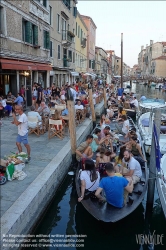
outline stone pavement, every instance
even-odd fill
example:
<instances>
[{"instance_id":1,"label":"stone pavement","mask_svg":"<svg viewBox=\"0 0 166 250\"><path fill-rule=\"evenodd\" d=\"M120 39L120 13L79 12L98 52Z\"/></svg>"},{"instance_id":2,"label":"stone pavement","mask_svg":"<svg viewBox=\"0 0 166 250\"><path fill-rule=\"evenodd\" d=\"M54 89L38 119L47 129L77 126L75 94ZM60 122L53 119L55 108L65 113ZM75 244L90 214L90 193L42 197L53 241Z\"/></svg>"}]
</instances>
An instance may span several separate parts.
<instances>
[{"instance_id":1,"label":"stone pavement","mask_svg":"<svg viewBox=\"0 0 166 250\"><path fill-rule=\"evenodd\" d=\"M50 162L57 154L69 140L69 135L67 131L66 131L64 139L62 140L56 137L52 138L53 139L48 139L48 131L43 135L37 136L34 134L29 135L29 142L31 149L31 161L27 164L23 170L27 175L25 179L21 181L16 180L10 181L3 185L1 185L1 217L6 211L18 198L34 180ZM0 128L1 136L1 155L2 159L5 155L8 155L12 152L18 152L17 146L16 146L15 142L17 135L17 127L11 123L13 117L3 119L3 124ZM82 125L79 124L76 128L77 131ZM27 152L24 146L23 147L23 152Z\"/></svg>"}]
</instances>

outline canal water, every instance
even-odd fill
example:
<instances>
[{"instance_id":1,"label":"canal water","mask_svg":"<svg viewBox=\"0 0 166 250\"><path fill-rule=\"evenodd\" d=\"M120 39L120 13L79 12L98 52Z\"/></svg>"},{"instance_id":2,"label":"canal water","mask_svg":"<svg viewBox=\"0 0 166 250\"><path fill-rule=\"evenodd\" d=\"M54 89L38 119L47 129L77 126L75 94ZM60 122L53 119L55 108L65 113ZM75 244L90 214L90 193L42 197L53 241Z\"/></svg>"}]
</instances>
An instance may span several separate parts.
<instances>
[{"instance_id":1,"label":"canal water","mask_svg":"<svg viewBox=\"0 0 166 250\"><path fill-rule=\"evenodd\" d=\"M118 222L113 224L100 222L93 218L84 208L81 203L77 203L77 197L74 180L75 176L67 175L52 202L48 208L40 222L35 229L32 234L38 235L38 242L42 242L42 246L35 249L53 249L57 250L72 249L102 250L153 250L151 249L160 250L166 250L166 223L158 195L155 189L155 195L153 211L147 223L147 214L145 217L146 200L146 196L141 205L131 214L129 216ZM142 85L133 84L132 91L140 95L144 95L150 98L155 97L164 98L166 102L166 94L161 91L146 87ZM150 234L161 239L157 242L156 240L154 245L144 242L144 244L139 241L141 234L145 236L150 232ZM66 235L67 238L73 246L69 247L65 247L60 244L67 244L62 241ZM73 242L77 239L77 243ZM58 242L59 239L62 242Z\"/></svg>"}]
</instances>

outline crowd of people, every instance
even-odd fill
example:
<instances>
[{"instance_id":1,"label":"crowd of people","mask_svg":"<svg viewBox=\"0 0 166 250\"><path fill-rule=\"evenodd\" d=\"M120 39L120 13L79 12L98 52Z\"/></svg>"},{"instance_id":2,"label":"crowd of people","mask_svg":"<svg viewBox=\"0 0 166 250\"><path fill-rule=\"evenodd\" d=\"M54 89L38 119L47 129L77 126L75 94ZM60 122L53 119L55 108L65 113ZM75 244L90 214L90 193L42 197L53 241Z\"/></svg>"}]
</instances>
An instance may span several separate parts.
<instances>
[{"instance_id":1,"label":"crowd of people","mask_svg":"<svg viewBox=\"0 0 166 250\"><path fill-rule=\"evenodd\" d=\"M123 93L123 91L119 92L117 88L117 94L112 92L109 88L107 92L108 96L106 114L101 115L100 124L101 125L94 130L92 135L88 135L85 142L81 143L76 150L76 158L81 167L80 175L81 187L81 195L78 199L79 202L86 198L86 193L90 191L92 194L92 199L94 196L99 199L99 202L103 202L107 201L107 203L119 208L121 208L126 204L128 197L132 192L135 184L141 181L142 173L142 168L145 164L146 160L142 152L140 142L140 137L135 128L135 127L130 128L129 120L126 114L125 107L125 103L129 104L131 109L136 109L138 107L134 93L128 94ZM116 128L113 133L110 128L112 122L114 123ZM121 134L123 137L123 141L118 138L117 134ZM102 194L104 190L105 195Z\"/></svg>"}]
</instances>

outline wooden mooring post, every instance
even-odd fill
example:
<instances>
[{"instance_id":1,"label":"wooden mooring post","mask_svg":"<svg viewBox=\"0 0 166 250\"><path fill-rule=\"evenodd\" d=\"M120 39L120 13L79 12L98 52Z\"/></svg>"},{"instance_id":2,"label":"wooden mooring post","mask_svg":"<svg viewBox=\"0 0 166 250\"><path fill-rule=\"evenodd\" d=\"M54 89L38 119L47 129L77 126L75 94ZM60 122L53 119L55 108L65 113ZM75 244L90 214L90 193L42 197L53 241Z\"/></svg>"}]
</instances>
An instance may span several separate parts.
<instances>
[{"instance_id":1,"label":"wooden mooring post","mask_svg":"<svg viewBox=\"0 0 166 250\"><path fill-rule=\"evenodd\" d=\"M107 104L106 91L106 84L104 80L103 83L103 91L104 105L105 113L106 115Z\"/></svg>"},{"instance_id":2,"label":"wooden mooring post","mask_svg":"<svg viewBox=\"0 0 166 250\"><path fill-rule=\"evenodd\" d=\"M95 128L96 124L96 117L94 105L93 101L92 90L92 86L90 82L88 85L89 100L90 107L91 111L93 124L93 128Z\"/></svg>"},{"instance_id":3,"label":"wooden mooring post","mask_svg":"<svg viewBox=\"0 0 166 250\"><path fill-rule=\"evenodd\" d=\"M147 204L146 208L148 209L152 209L153 208L154 196L155 187L156 175L156 157L155 146L155 142L153 134L153 130L152 132L152 140L151 149L150 158L149 175L148 187L147 200ZM156 127L157 132L158 140L160 139L160 135L161 117L161 110L159 109L155 109L154 112L154 120ZM153 129L154 131L154 128Z\"/></svg>"},{"instance_id":4,"label":"wooden mooring post","mask_svg":"<svg viewBox=\"0 0 166 250\"><path fill-rule=\"evenodd\" d=\"M69 124L70 140L71 145L72 159L72 165L75 166L77 162L76 159L76 131L75 114L74 101L72 93L70 89L68 89L67 92L67 105L69 113Z\"/></svg>"}]
</instances>

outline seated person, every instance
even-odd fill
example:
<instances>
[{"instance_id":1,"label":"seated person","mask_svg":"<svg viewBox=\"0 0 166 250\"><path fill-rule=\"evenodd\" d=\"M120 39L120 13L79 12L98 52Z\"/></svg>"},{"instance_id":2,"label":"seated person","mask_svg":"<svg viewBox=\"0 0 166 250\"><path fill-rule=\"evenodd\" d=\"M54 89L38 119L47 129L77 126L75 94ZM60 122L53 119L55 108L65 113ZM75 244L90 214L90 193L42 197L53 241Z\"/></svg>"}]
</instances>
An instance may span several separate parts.
<instances>
[{"instance_id":1,"label":"seated person","mask_svg":"<svg viewBox=\"0 0 166 250\"><path fill-rule=\"evenodd\" d=\"M118 125L120 124L115 124L116 127L119 133L125 136L125 138L127 138L129 130L129 121L126 115L122 115L121 118L121 119L123 122L122 127Z\"/></svg>"},{"instance_id":2,"label":"seated person","mask_svg":"<svg viewBox=\"0 0 166 250\"><path fill-rule=\"evenodd\" d=\"M121 160L123 160L125 148L124 147L120 148L119 156L118 154L115 158L115 165L114 166L116 174L117 173L121 173L122 175L122 167L125 167L125 165L123 161Z\"/></svg>"},{"instance_id":3,"label":"seated person","mask_svg":"<svg viewBox=\"0 0 166 250\"><path fill-rule=\"evenodd\" d=\"M106 126L102 129L101 130L100 139L104 138L108 135L112 136L110 137L112 138L115 136L111 133L110 129L111 130L109 126Z\"/></svg>"},{"instance_id":4,"label":"seated person","mask_svg":"<svg viewBox=\"0 0 166 250\"><path fill-rule=\"evenodd\" d=\"M102 147L106 149L107 155L108 155L112 156L110 157L113 158L117 155L114 153L112 141L110 135L108 135L103 139L105 139L101 145Z\"/></svg>"},{"instance_id":5,"label":"seated person","mask_svg":"<svg viewBox=\"0 0 166 250\"><path fill-rule=\"evenodd\" d=\"M90 145L92 143L93 137L92 135L89 135L86 137L86 141L81 143L80 145L76 150L76 158L79 163L81 160L81 158L87 158L91 159L93 155L92 149Z\"/></svg>"},{"instance_id":6,"label":"seated person","mask_svg":"<svg viewBox=\"0 0 166 250\"><path fill-rule=\"evenodd\" d=\"M24 101L20 93L19 92L16 99L15 97L14 104L18 105L22 105Z\"/></svg>"},{"instance_id":7,"label":"seated person","mask_svg":"<svg viewBox=\"0 0 166 250\"><path fill-rule=\"evenodd\" d=\"M131 179L127 180L126 178L122 177L115 176L114 169L114 167L112 163L107 163L105 167L106 172L108 176L104 178L100 181L99 187L96 192L95 194L97 198L101 201L106 201L111 205L118 208L122 208L124 205L124 199L123 194L124 196L124 190L131 193L133 190L133 184ZM106 195L106 199L102 196L100 195L103 189Z\"/></svg>"},{"instance_id":8,"label":"seated person","mask_svg":"<svg viewBox=\"0 0 166 250\"><path fill-rule=\"evenodd\" d=\"M135 184L140 181L140 180L142 176L142 172L140 163L135 159L134 158L129 150L126 150L125 149L124 154L123 162L126 164L127 168L123 168L122 170L123 176L130 176L132 178L133 182L133 184Z\"/></svg>"},{"instance_id":9,"label":"seated person","mask_svg":"<svg viewBox=\"0 0 166 250\"><path fill-rule=\"evenodd\" d=\"M29 111L27 116L30 117L37 117L38 119L38 123L39 121L38 125L41 125L42 124L41 119L41 117L38 112L35 111L35 107L33 106L31 106L31 111ZM35 128L37 125L36 121L35 123L33 122L28 121L28 126L31 128Z\"/></svg>"},{"instance_id":10,"label":"seated person","mask_svg":"<svg viewBox=\"0 0 166 250\"><path fill-rule=\"evenodd\" d=\"M114 115L114 112L111 106L112 105L109 105L107 111L107 116L110 120Z\"/></svg>"},{"instance_id":11,"label":"seated person","mask_svg":"<svg viewBox=\"0 0 166 250\"><path fill-rule=\"evenodd\" d=\"M13 96L11 92L12 91L8 91L7 98L7 102L10 101L8 102L13 102L15 98L14 94Z\"/></svg>"},{"instance_id":12,"label":"seated person","mask_svg":"<svg viewBox=\"0 0 166 250\"><path fill-rule=\"evenodd\" d=\"M100 179L100 175L98 171L96 171L95 166L93 160L87 159L85 161L85 170L82 171L80 175L81 185L81 195L78 199L79 202L84 199L84 194L86 193L86 189L88 191L94 192L98 188Z\"/></svg>"},{"instance_id":13,"label":"seated person","mask_svg":"<svg viewBox=\"0 0 166 250\"><path fill-rule=\"evenodd\" d=\"M62 112L61 114L62 116L66 116L70 114L69 113L67 106Z\"/></svg>"},{"instance_id":14,"label":"seated person","mask_svg":"<svg viewBox=\"0 0 166 250\"><path fill-rule=\"evenodd\" d=\"M75 110L83 110L84 108L82 104L81 106L81 102L82 101L78 100L76 105L75 106Z\"/></svg>"},{"instance_id":15,"label":"seated person","mask_svg":"<svg viewBox=\"0 0 166 250\"><path fill-rule=\"evenodd\" d=\"M38 107L37 112L42 116L48 116L50 114L50 110L46 104L44 104L46 103L42 101L39 108Z\"/></svg>"},{"instance_id":16,"label":"seated person","mask_svg":"<svg viewBox=\"0 0 166 250\"><path fill-rule=\"evenodd\" d=\"M101 147L100 144L102 144L104 142L105 138L104 138L100 140L98 139L100 135L101 131L100 129L96 128L93 135L93 140L91 144L92 151L94 152L99 151Z\"/></svg>"},{"instance_id":17,"label":"seated person","mask_svg":"<svg viewBox=\"0 0 166 250\"><path fill-rule=\"evenodd\" d=\"M123 107L119 107L118 110L118 116L116 120L118 121L121 120L122 115L126 115L126 111L122 109L124 108Z\"/></svg>"},{"instance_id":18,"label":"seated person","mask_svg":"<svg viewBox=\"0 0 166 250\"><path fill-rule=\"evenodd\" d=\"M106 155L107 151L105 148L101 147L100 150L96 155L96 168L99 168L99 163L106 163L111 161L111 155Z\"/></svg>"}]
</instances>

